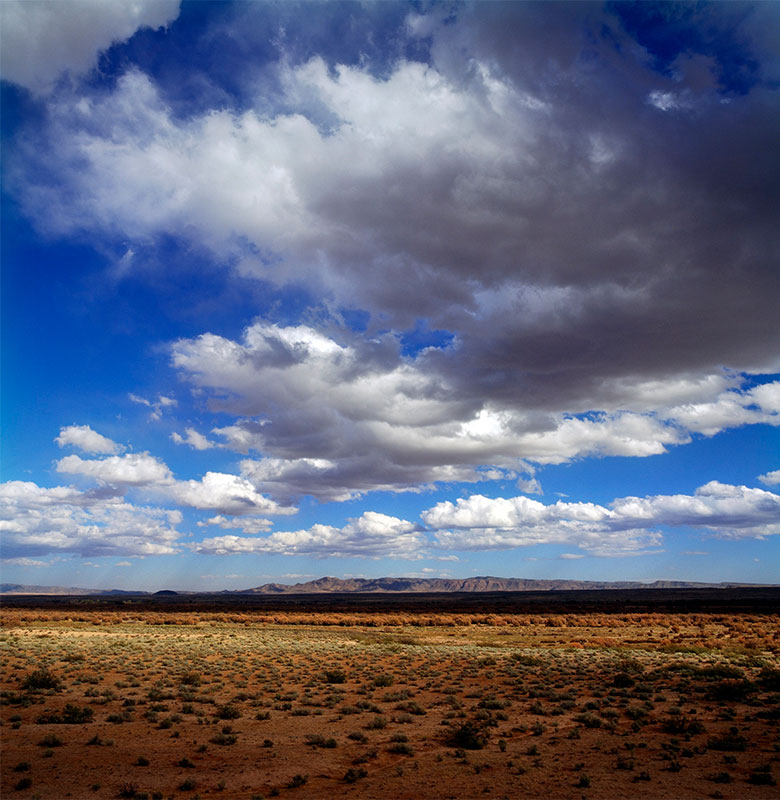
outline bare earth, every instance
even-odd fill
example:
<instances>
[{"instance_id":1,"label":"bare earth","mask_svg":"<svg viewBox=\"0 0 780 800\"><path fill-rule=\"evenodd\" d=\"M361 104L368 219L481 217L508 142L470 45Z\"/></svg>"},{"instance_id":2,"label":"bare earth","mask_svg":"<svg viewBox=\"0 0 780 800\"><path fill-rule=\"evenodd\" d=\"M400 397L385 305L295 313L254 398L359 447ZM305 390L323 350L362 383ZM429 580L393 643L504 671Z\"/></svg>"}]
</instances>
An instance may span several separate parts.
<instances>
[{"instance_id":1,"label":"bare earth","mask_svg":"<svg viewBox=\"0 0 780 800\"><path fill-rule=\"evenodd\" d=\"M780 615L769 613L600 613L468 614L377 611L365 614L272 612L253 610L198 612L120 609L89 611L5 608L0 610L2 665L2 798L271 798L619 798L780 798Z\"/></svg>"}]
</instances>

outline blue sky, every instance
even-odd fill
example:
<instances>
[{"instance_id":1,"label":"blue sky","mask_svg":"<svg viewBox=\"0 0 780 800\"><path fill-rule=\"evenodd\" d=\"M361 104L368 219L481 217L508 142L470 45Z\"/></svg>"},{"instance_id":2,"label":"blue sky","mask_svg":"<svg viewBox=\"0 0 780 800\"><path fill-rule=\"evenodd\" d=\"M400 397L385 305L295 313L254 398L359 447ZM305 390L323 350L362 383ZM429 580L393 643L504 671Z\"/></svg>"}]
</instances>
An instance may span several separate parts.
<instances>
[{"instance_id":1,"label":"blue sky","mask_svg":"<svg viewBox=\"0 0 780 800\"><path fill-rule=\"evenodd\" d=\"M780 190L778 4L420 3L38 2L2 3L2 475L0 513L3 582L149 590L241 588L320 577L393 575L780 582L780 292L778 200Z\"/></svg>"}]
</instances>

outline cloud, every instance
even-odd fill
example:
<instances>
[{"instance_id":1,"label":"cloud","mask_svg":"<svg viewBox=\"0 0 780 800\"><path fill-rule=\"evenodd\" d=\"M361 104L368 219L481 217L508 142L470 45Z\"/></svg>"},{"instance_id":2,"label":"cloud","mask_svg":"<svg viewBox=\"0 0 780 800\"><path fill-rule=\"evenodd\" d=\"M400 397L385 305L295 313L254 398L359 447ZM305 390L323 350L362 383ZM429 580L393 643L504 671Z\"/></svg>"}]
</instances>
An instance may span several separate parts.
<instances>
[{"instance_id":1,"label":"cloud","mask_svg":"<svg viewBox=\"0 0 780 800\"><path fill-rule=\"evenodd\" d=\"M105 497L99 493L81 492L71 487L43 488L31 482L12 481L0 485L0 529L2 533L4 557L22 558L50 553L73 553L83 557L160 555L177 552L176 544L180 535L176 528L182 517L179 511L132 505L116 497Z\"/></svg>"},{"instance_id":2,"label":"cloud","mask_svg":"<svg viewBox=\"0 0 780 800\"><path fill-rule=\"evenodd\" d=\"M167 465L145 452L146 453L132 453L119 456L112 456L97 460L86 460L76 455L68 456L59 460L55 466L59 473L77 474L92 478L103 484L122 486L170 485L173 481L173 477Z\"/></svg>"},{"instance_id":3,"label":"cloud","mask_svg":"<svg viewBox=\"0 0 780 800\"><path fill-rule=\"evenodd\" d=\"M222 515L218 515L197 523L198 527L204 527L210 525L217 525L224 529L239 529L246 534L256 534L270 530L273 524L270 520L257 517L241 517L229 518Z\"/></svg>"},{"instance_id":4,"label":"cloud","mask_svg":"<svg viewBox=\"0 0 780 800\"><path fill-rule=\"evenodd\" d=\"M171 438L196 449L228 448L248 455L223 498L212 484L169 490L205 508L261 507L240 480L286 507L304 493L325 500L346 500L374 490L417 491L433 483L517 479L531 466L606 455L644 457L735 426L780 422L777 382L755 387L749 377L779 371L776 255L780 242L775 213L780 119L771 75L777 66L768 31L778 11L759 7L737 18L718 3L697 11L697 24L716 31L735 47L713 48L687 36L666 64L615 6L481 3L409 14L391 60L343 62L280 32L278 61L243 60L236 84L256 87L238 102L227 90L218 106L179 113L181 97L134 66L101 88L58 89L48 100L44 119L21 131L6 166L9 188L37 228L53 236L89 235L102 249L130 254L122 270L168 269L171 243L241 280L257 280L264 291L304 287L322 302L303 325L281 325L260 319L235 339L206 330L171 345L173 367L226 423L207 434L193 426ZM404 337L421 326L447 334L447 344L409 352ZM239 12L219 30L243 45L258 35ZM368 312L365 332L338 327L344 308ZM724 83L736 54L751 76L738 90ZM111 467L70 460L65 466L104 481ZM157 418L176 401L129 396ZM527 492L539 491L532 478L519 478Z\"/></svg>"},{"instance_id":5,"label":"cloud","mask_svg":"<svg viewBox=\"0 0 780 800\"><path fill-rule=\"evenodd\" d=\"M415 559L420 557L420 550L425 544L425 539L411 522L376 512L369 511L341 528L318 524L309 529L290 532L276 532L268 536L247 538L235 536L223 536L206 539L193 547L200 553L223 555L238 554L271 554L309 556L321 558L330 557L398 558Z\"/></svg>"},{"instance_id":6,"label":"cloud","mask_svg":"<svg viewBox=\"0 0 780 800\"><path fill-rule=\"evenodd\" d=\"M171 439L177 444L186 444L197 450L203 450L210 449L218 445L208 440L208 438L198 432L193 428L190 427L185 430L186 436L182 437L179 433L175 432L171 433Z\"/></svg>"},{"instance_id":7,"label":"cloud","mask_svg":"<svg viewBox=\"0 0 780 800\"><path fill-rule=\"evenodd\" d=\"M99 52L109 47L112 43L128 39L140 28L165 26L175 19L179 12L179 0L137 0L133 2L107 3L102 0L69 0L65 2L30 2L26 0L5 0L2 5L2 39L0 67L2 78L36 91L49 89L62 72L69 71L75 75L85 72L95 64Z\"/></svg>"},{"instance_id":8,"label":"cloud","mask_svg":"<svg viewBox=\"0 0 780 800\"><path fill-rule=\"evenodd\" d=\"M87 460L73 454L59 460L56 466L58 472L79 475L94 479L101 485L113 487L125 491L131 488L142 489L163 498L191 508L212 510L231 515L272 514L292 514L296 512L295 508L281 505L257 492L254 486L245 478L235 475L209 471L199 480L176 480L166 464L147 453L131 453L126 455Z\"/></svg>"},{"instance_id":9,"label":"cloud","mask_svg":"<svg viewBox=\"0 0 780 800\"><path fill-rule=\"evenodd\" d=\"M766 485L772 486L780 484L780 470L775 470L759 476L758 479L759 480Z\"/></svg>"},{"instance_id":10,"label":"cloud","mask_svg":"<svg viewBox=\"0 0 780 800\"><path fill-rule=\"evenodd\" d=\"M252 484L245 479L235 475L212 472L207 472L201 480L177 481L165 490L176 502L198 509L216 510L224 514L237 515L263 514L288 515L296 513L297 509L293 507L283 506L258 493Z\"/></svg>"},{"instance_id":11,"label":"cloud","mask_svg":"<svg viewBox=\"0 0 780 800\"><path fill-rule=\"evenodd\" d=\"M240 342L211 334L177 341L172 348L172 363L199 393L206 393L213 410L240 416L234 424L211 431L224 440L218 445L244 452L255 450L266 457L241 461L242 474L258 488L286 502L305 493L327 500L346 500L372 490L409 491L437 482L474 482L490 479L518 479L526 492L540 492L533 477L517 478L517 473L532 473L529 462L548 465L586 456L650 456L688 441L693 433L708 435L743 424L780 424L777 403L778 382L741 390L738 377L724 372L705 377L686 376L633 383L623 379L608 382L601 392L610 409L578 415L524 408L515 396L495 400L476 395L449 374L461 355L457 345L423 350L415 356L402 356L396 337L388 334L370 339L342 330L339 341L309 326L281 326L259 321L247 328ZM188 431L189 441L203 443L204 435Z\"/></svg>"},{"instance_id":12,"label":"cloud","mask_svg":"<svg viewBox=\"0 0 780 800\"><path fill-rule=\"evenodd\" d=\"M457 334L463 351L452 378L490 395L524 392L527 402L603 407L593 398L610 379L654 380L668 375L706 377L724 365L740 371L777 367L774 277L769 265L779 239L771 214L778 124L771 90L760 81L725 104L716 84L697 88L661 75L610 14L597 9L550 11L463 8L443 25L431 18L431 64L401 58L381 79L357 65L282 61L261 66L276 77L277 93L258 93L250 107L214 109L178 118L149 76L129 70L111 90L75 102L65 95L52 104L49 135L58 148L37 147L20 155L48 169L11 171L12 184L37 222L59 233L89 229L111 239L145 243L170 234L209 250L240 273L276 284L305 283L335 305L363 308L381 316L381 325L401 330L421 317ZM645 98L687 90L696 101L696 115L658 113Z\"/></svg>"},{"instance_id":13,"label":"cloud","mask_svg":"<svg viewBox=\"0 0 780 800\"><path fill-rule=\"evenodd\" d=\"M146 406L152 409L149 419L153 421L157 421L162 417L163 409L177 406L177 401L173 398L161 395L159 395L157 400L151 401L133 393L129 393L128 398L134 403Z\"/></svg>"},{"instance_id":14,"label":"cloud","mask_svg":"<svg viewBox=\"0 0 780 800\"><path fill-rule=\"evenodd\" d=\"M37 568L50 566L49 562L23 557L14 557L8 558L2 557L2 563L8 565Z\"/></svg>"},{"instance_id":15,"label":"cloud","mask_svg":"<svg viewBox=\"0 0 780 800\"><path fill-rule=\"evenodd\" d=\"M120 452L125 448L93 430L89 425L72 425L61 428L59 435L55 438L55 442L61 447L70 445L78 448L84 452L96 454L111 454Z\"/></svg>"},{"instance_id":16,"label":"cloud","mask_svg":"<svg viewBox=\"0 0 780 800\"><path fill-rule=\"evenodd\" d=\"M436 540L441 547L456 550L502 549L540 544L572 544L589 553L602 556L640 554L663 543L658 527L693 528L721 538L762 538L780 533L780 496L764 490L723 484L713 481L699 488L694 495L660 495L643 498L627 497L614 500L608 507L590 503L572 503L560 501L549 505L524 497L490 499L481 495L438 503L421 515L428 527L436 531Z\"/></svg>"}]
</instances>

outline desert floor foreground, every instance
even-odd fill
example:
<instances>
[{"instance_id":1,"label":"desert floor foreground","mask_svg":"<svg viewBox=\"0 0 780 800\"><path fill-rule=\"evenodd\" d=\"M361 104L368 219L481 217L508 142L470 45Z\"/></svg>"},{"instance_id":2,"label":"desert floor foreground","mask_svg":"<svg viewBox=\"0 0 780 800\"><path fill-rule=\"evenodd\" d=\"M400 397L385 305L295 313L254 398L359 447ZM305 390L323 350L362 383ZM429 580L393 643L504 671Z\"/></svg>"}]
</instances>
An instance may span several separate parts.
<instances>
[{"instance_id":1,"label":"desert floor foreground","mask_svg":"<svg viewBox=\"0 0 780 800\"><path fill-rule=\"evenodd\" d=\"M368 613L152 610L120 605L110 610L2 608L2 797L7 798L299 798L735 798L778 798L780 763L780 615L772 613L441 613L374 611Z\"/></svg>"}]
</instances>

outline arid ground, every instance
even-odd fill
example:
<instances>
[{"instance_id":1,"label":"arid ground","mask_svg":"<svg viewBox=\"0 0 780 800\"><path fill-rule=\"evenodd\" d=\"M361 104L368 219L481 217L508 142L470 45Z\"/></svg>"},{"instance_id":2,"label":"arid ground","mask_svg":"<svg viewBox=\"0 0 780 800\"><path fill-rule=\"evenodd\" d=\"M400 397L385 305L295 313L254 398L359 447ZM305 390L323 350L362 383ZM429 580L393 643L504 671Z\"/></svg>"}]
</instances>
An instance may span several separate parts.
<instances>
[{"instance_id":1,"label":"arid ground","mask_svg":"<svg viewBox=\"0 0 780 800\"><path fill-rule=\"evenodd\" d=\"M608 611L459 612L386 606L361 613L356 610L226 607L209 610L116 601L112 604L2 608L2 797L7 798L302 798L735 798L780 798L780 613L762 611Z\"/></svg>"}]
</instances>

